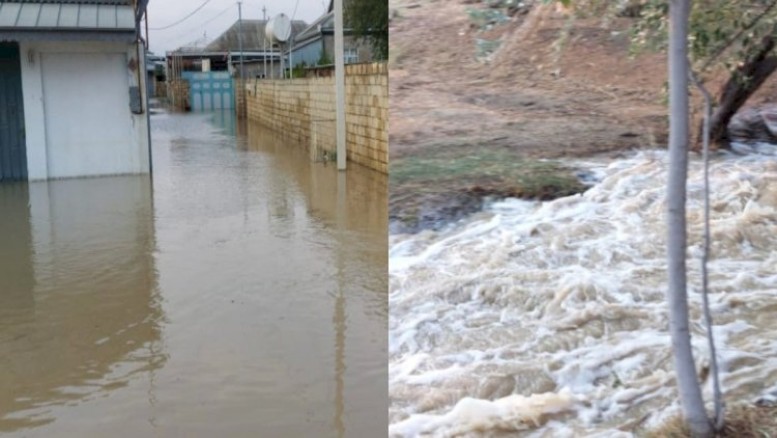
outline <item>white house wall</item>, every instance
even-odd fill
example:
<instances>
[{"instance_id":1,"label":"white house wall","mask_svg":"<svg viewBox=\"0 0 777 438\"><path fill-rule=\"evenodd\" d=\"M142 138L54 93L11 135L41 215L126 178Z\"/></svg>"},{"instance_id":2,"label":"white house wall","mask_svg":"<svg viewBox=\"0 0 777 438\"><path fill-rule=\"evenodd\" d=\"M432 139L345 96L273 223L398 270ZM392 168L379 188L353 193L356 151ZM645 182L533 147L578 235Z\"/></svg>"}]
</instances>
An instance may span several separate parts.
<instances>
[{"instance_id":1,"label":"white house wall","mask_svg":"<svg viewBox=\"0 0 777 438\"><path fill-rule=\"evenodd\" d=\"M144 114L131 114L128 92L131 86L138 86L142 93L146 94L146 76L143 56L138 57L136 46L121 43L47 42L20 42L29 180L70 177L149 173L150 167L147 109L144 102Z\"/></svg>"}]
</instances>

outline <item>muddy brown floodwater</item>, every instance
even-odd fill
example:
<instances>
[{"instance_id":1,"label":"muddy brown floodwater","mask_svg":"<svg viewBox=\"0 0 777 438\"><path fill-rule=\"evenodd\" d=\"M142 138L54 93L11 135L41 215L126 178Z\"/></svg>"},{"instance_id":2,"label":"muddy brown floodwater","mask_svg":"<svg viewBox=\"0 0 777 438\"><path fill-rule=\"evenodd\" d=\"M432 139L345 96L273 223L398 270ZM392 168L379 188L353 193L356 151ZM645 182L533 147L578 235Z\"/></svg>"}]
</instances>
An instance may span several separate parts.
<instances>
[{"instance_id":1,"label":"muddy brown floodwater","mask_svg":"<svg viewBox=\"0 0 777 438\"><path fill-rule=\"evenodd\" d=\"M0 187L0 435L34 437L90 437L99 436L362 437L385 436L387 428L387 223L385 177L353 166L345 175L330 166L312 162L305 153L254 126L238 126L229 113L183 115L153 114L154 177L117 177L65 180Z\"/></svg>"}]
</instances>

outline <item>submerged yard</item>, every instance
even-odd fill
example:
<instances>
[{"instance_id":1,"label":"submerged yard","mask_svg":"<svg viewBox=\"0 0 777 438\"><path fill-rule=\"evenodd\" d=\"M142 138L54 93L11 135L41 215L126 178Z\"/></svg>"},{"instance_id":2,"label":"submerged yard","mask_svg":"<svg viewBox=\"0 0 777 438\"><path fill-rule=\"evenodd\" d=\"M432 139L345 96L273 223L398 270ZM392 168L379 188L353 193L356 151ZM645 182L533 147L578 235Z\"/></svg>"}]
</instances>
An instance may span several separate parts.
<instances>
[{"instance_id":1,"label":"submerged yard","mask_svg":"<svg viewBox=\"0 0 777 438\"><path fill-rule=\"evenodd\" d=\"M305 152L256 126L237 124L230 112L187 114L152 114L154 175L60 180L19 185L0 185L0 205L8 220L2 222L4 240L0 250L0 431L3 436L217 436L371 436L386 429L386 307L386 176L354 167L345 173L311 160Z\"/></svg>"}]
</instances>

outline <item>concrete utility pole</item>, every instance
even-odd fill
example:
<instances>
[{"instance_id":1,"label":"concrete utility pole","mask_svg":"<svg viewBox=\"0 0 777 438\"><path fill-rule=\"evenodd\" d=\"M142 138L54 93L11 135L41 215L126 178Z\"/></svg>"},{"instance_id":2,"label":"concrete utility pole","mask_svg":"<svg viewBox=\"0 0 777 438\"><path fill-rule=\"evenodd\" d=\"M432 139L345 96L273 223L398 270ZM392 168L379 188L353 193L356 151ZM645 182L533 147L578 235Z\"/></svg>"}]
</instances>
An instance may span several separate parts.
<instances>
[{"instance_id":1,"label":"concrete utility pole","mask_svg":"<svg viewBox=\"0 0 777 438\"><path fill-rule=\"evenodd\" d=\"M240 59L240 70L241 84L245 79L243 61L243 45L242 22L242 2L238 0L239 18L239 28L238 33L239 31L238 39L239 43Z\"/></svg>"},{"instance_id":2,"label":"concrete utility pole","mask_svg":"<svg viewBox=\"0 0 777 438\"><path fill-rule=\"evenodd\" d=\"M293 45L293 37L294 39L293 30L293 20L292 23L292 32L289 41L288 45L289 55L289 78L292 79L293 77L293 59L292 55Z\"/></svg>"},{"instance_id":3,"label":"concrete utility pole","mask_svg":"<svg viewBox=\"0 0 777 438\"><path fill-rule=\"evenodd\" d=\"M344 60L343 13L343 0L334 0L335 30L335 77L336 99L336 118L337 164L338 170L345 170L347 158L346 139L345 102L345 81Z\"/></svg>"},{"instance_id":4,"label":"concrete utility pole","mask_svg":"<svg viewBox=\"0 0 777 438\"><path fill-rule=\"evenodd\" d=\"M267 44L266 32L264 32L262 37L263 43L263 56L264 72L263 79L267 79ZM263 14L263 18L265 29L267 25L266 6L263 6L262 10Z\"/></svg>"}]
</instances>

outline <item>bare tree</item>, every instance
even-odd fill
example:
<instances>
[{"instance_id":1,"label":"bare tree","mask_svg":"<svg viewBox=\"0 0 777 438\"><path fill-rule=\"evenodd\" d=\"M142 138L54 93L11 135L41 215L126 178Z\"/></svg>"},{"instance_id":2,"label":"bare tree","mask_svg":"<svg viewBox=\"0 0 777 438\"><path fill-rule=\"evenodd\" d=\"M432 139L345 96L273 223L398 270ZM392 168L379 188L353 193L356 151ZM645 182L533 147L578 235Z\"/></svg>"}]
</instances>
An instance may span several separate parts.
<instances>
[{"instance_id":1,"label":"bare tree","mask_svg":"<svg viewBox=\"0 0 777 438\"><path fill-rule=\"evenodd\" d=\"M671 0L669 15L670 26L668 59L669 75L670 128L669 141L669 168L667 194L668 256L668 280L667 299L669 307L670 327L677 384L685 419L694 437L705 438L714 436L714 430L706 413L691 347L687 293L686 255L687 241L686 218L686 189L688 166L689 132L688 65L688 28L690 9L690 0Z\"/></svg>"}]
</instances>

